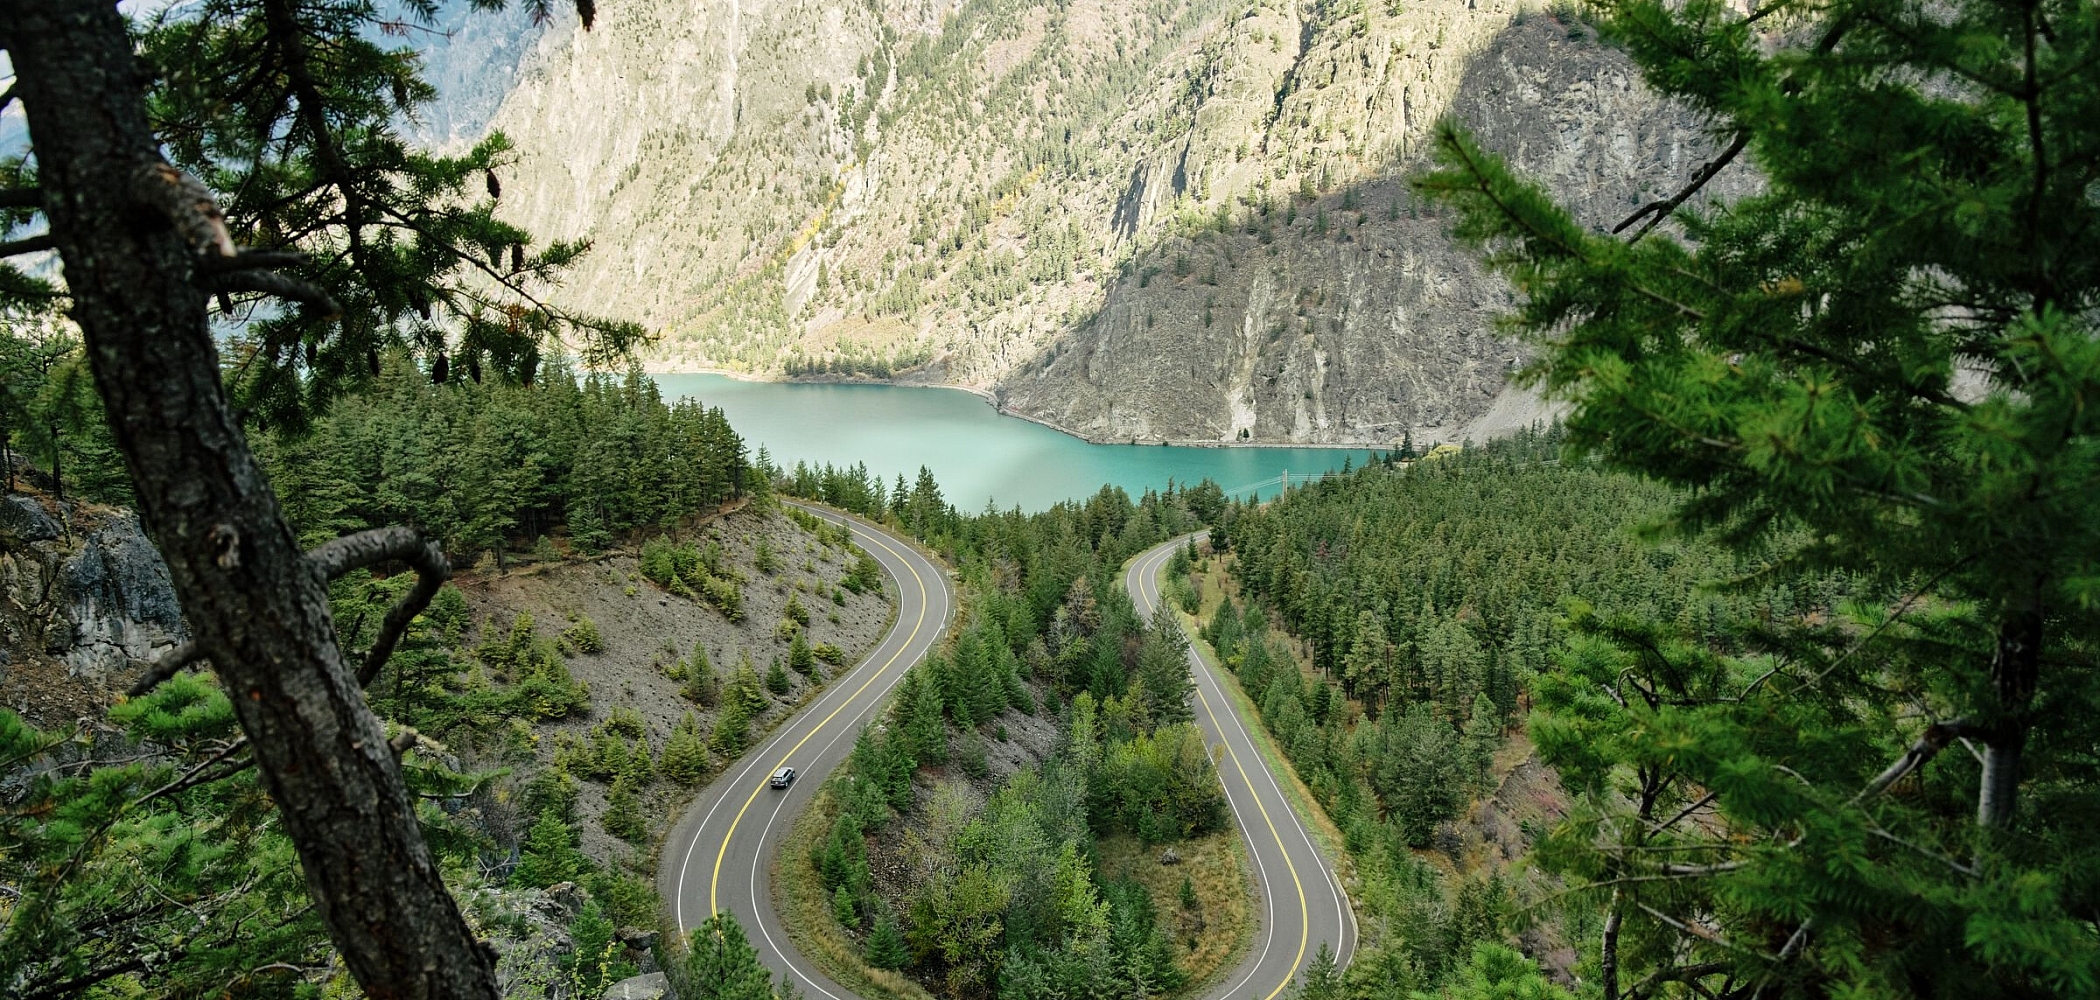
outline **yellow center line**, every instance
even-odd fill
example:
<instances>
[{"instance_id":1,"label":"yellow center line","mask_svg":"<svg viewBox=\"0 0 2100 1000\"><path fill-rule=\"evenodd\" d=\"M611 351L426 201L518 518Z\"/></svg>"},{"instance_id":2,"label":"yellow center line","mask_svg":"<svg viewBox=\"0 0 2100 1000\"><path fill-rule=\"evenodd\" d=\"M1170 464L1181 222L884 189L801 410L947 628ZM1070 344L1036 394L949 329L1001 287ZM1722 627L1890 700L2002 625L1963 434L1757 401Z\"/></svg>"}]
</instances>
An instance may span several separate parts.
<instances>
[{"instance_id":1,"label":"yellow center line","mask_svg":"<svg viewBox=\"0 0 2100 1000\"><path fill-rule=\"evenodd\" d=\"M840 713L857 701L870 685L911 648L924 623L930 596L924 581L908 558L891 546L881 535L871 531L867 536L886 551L897 558L911 574L922 593L921 608L911 633L886 662L872 673L853 694L838 706L790 748L774 768L783 767L796 752ZM710 914L720 912L718 901L719 878L729 845L742 818L767 785L762 783L754 786L751 794L732 820L716 856L710 882Z\"/></svg>"},{"instance_id":2,"label":"yellow center line","mask_svg":"<svg viewBox=\"0 0 2100 1000\"><path fill-rule=\"evenodd\" d=\"M1199 687L1196 692L1213 726L1220 734L1221 744L1234 765L1277 845L1292 879L1301 911L1300 940L1289 972L1262 1000L1272 1000L1288 986L1305 954L1309 933L1309 912L1302 883L1288 850L1239 759L1225 736L1225 732L1207 698Z\"/></svg>"},{"instance_id":3,"label":"yellow center line","mask_svg":"<svg viewBox=\"0 0 2100 1000\"><path fill-rule=\"evenodd\" d=\"M1290 967L1291 971L1261 1000L1272 1000L1288 986L1304 957L1309 937L1309 911L1302 883L1290 853L1231 744L1226 732L1202 689L1199 685L1195 690L1214 729L1220 735L1220 744L1226 752L1275 841L1293 881L1301 911L1300 936L1297 952ZM1140 579L1150 585L1165 561L1162 557L1154 568ZM1161 598L1155 592L1154 596L1155 607Z\"/></svg>"}]
</instances>

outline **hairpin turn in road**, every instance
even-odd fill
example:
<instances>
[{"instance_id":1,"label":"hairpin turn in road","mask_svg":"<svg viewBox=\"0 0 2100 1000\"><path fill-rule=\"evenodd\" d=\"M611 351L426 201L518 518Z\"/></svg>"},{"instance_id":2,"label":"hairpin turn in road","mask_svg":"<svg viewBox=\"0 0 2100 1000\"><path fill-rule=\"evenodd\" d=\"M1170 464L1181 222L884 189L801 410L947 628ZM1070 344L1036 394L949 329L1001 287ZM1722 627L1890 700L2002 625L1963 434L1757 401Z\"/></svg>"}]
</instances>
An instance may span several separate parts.
<instances>
[{"instance_id":1,"label":"hairpin turn in road","mask_svg":"<svg viewBox=\"0 0 2100 1000\"><path fill-rule=\"evenodd\" d=\"M1332 866L1284 795L1279 777L1270 770L1220 680L1191 648L1187 659L1195 680L1195 719L1209 743L1238 828L1253 861L1263 903L1259 935L1240 965L1207 994L1208 1000L1275 1000L1314 957L1323 942L1331 948L1338 968L1346 968L1358 939L1350 905ZM1161 600L1159 574L1176 549L1208 533L1199 533L1160 544L1132 559L1124 583L1140 615L1149 619Z\"/></svg>"}]
</instances>

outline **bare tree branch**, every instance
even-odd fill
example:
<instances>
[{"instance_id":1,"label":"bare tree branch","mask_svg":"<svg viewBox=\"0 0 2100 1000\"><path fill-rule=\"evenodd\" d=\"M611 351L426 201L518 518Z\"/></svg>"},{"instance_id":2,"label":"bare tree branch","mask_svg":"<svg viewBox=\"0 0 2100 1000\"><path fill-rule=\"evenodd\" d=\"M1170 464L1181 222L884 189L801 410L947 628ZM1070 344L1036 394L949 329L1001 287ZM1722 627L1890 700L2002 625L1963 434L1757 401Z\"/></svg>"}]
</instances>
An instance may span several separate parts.
<instances>
[{"instance_id":1,"label":"bare tree branch","mask_svg":"<svg viewBox=\"0 0 2100 1000\"><path fill-rule=\"evenodd\" d=\"M1981 732L1981 727L1965 719L1958 719L1948 722L1931 725L1900 757L1856 794L1848 804L1855 805L1864 800L1880 794L1900 779L1928 761L1957 738Z\"/></svg>"},{"instance_id":2,"label":"bare tree branch","mask_svg":"<svg viewBox=\"0 0 2100 1000\"><path fill-rule=\"evenodd\" d=\"M48 234L0 243L0 258L10 257L51 250L56 246L54 238Z\"/></svg>"},{"instance_id":3,"label":"bare tree branch","mask_svg":"<svg viewBox=\"0 0 2100 1000\"><path fill-rule=\"evenodd\" d=\"M0 190L0 209L31 208L40 208L42 203L42 188L30 186ZM0 109L4 109L6 103L0 100Z\"/></svg>"},{"instance_id":4,"label":"bare tree branch","mask_svg":"<svg viewBox=\"0 0 2100 1000\"><path fill-rule=\"evenodd\" d=\"M187 667L207 658L207 654L198 642L192 641L178 645L157 659L126 692L127 697L136 698L146 694Z\"/></svg>"},{"instance_id":5,"label":"bare tree branch","mask_svg":"<svg viewBox=\"0 0 2100 1000\"><path fill-rule=\"evenodd\" d=\"M418 575L417 584L386 614L379 633L356 674L360 685L369 684L386 662L414 617L422 612L449 576L450 566L440 546L412 528L395 526L366 531L328 541L310 552L307 560L328 580L353 570L393 561L408 563Z\"/></svg>"},{"instance_id":6,"label":"bare tree branch","mask_svg":"<svg viewBox=\"0 0 2100 1000\"><path fill-rule=\"evenodd\" d=\"M339 317L342 313L341 305L325 290L304 280L270 270L237 270L208 274L203 284L206 289L215 292L258 292L306 304L318 310L327 318Z\"/></svg>"},{"instance_id":7,"label":"bare tree branch","mask_svg":"<svg viewBox=\"0 0 2100 1000\"><path fill-rule=\"evenodd\" d=\"M1637 242L1660 224L1686 201L1699 191L1736 158L1747 145L1750 135L1747 130L1738 133L1735 139L1719 156L1700 167L1686 186L1670 199L1653 201L1642 206L1626 219L1613 228L1614 235L1621 232L1652 213L1652 217L1628 242Z\"/></svg>"},{"instance_id":8,"label":"bare tree branch","mask_svg":"<svg viewBox=\"0 0 2100 1000\"><path fill-rule=\"evenodd\" d=\"M132 176L131 194L139 203L156 211L169 221L192 252L201 256L233 257L237 252L213 193L201 182L167 163L155 160L138 168Z\"/></svg>"},{"instance_id":9,"label":"bare tree branch","mask_svg":"<svg viewBox=\"0 0 2100 1000\"><path fill-rule=\"evenodd\" d=\"M304 253L293 251L258 250L242 246L234 257L204 257L197 262L197 269L202 272L211 273L258 269L276 269L310 262L313 258Z\"/></svg>"}]
</instances>

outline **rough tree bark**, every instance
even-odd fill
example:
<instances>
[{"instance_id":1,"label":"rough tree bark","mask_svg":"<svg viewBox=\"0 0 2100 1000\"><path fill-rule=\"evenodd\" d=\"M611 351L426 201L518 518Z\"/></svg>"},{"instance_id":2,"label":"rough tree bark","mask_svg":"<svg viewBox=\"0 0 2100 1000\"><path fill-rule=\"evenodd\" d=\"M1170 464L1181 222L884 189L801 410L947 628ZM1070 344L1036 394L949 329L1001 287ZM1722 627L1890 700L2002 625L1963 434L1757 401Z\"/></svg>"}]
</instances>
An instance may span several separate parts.
<instances>
[{"instance_id":1,"label":"rough tree bark","mask_svg":"<svg viewBox=\"0 0 2100 1000\"><path fill-rule=\"evenodd\" d=\"M136 486L142 518L165 556L184 611L232 699L268 789L299 852L314 902L352 974L370 996L388 998L495 998L498 994L490 953L475 938L445 887L422 837L395 760L337 644L322 576L300 551L226 401L208 321L199 260L163 205L151 206L144 187L166 178L144 110L144 78L112 0L7 0L0 8L0 43L12 57L34 144L47 215L110 424Z\"/></svg>"}]
</instances>

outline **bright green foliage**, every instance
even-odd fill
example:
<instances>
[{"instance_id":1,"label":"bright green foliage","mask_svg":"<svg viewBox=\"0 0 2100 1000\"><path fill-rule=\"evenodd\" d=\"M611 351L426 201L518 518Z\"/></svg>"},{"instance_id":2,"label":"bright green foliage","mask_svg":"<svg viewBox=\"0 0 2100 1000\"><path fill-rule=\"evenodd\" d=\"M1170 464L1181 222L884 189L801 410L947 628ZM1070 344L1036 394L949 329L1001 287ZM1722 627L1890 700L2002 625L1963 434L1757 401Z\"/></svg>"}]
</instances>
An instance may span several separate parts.
<instances>
[{"instance_id":1,"label":"bright green foliage","mask_svg":"<svg viewBox=\"0 0 2100 1000\"><path fill-rule=\"evenodd\" d=\"M324 931L309 905L297 857L242 754L212 763L238 732L226 697L203 678L184 673L147 696L117 706L110 716L130 740L150 741L165 752L152 760L78 770L90 749L61 733L38 733L10 711L0 710L0 774L14 790L0 820L0 882L19 891L0 912L0 979L12 996L74 995L81 987L59 988L67 982L93 983L138 972L139 955L158 956L150 981L159 989L188 994L216 993L229 981L267 963L315 964L330 954Z\"/></svg>"},{"instance_id":2,"label":"bright green foliage","mask_svg":"<svg viewBox=\"0 0 2100 1000\"><path fill-rule=\"evenodd\" d=\"M1551 982L1534 962L1511 948L1498 944L1483 942L1475 946L1468 964L1460 969L1452 983L1439 993L1413 992L1414 1000L1573 1000L1574 995Z\"/></svg>"},{"instance_id":3,"label":"bright green foliage","mask_svg":"<svg viewBox=\"0 0 2100 1000\"><path fill-rule=\"evenodd\" d=\"M578 848L575 830L554 810L543 811L528 832L520 850L520 859L511 876L513 884L529 887L543 887L576 880L590 865Z\"/></svg>"},{"instance_id":4,"label":"bright green foliage","mask_svg":"<svg viewBox=\"0 0 2100 1000\"><path fill-rule=\"evenodd\" d=\"M788 659L788 665L798 672L807 675L814 675L817 658L808 642L802 635L798 634L791 642Z\"/></svg>"},{"instance_id":5,"label":"bright green foliage","mask_svg":"<svg viewBox=\"0 0 2100 1000\"><path fill-rule=\"evenodd\" d=\"M850 887L841 885L834 894L832 909L833 917L841 926L851 930L857 930L861 922L857 897Z\"/></svg>"},{"instance_id":6,"label":"bright green foliage","mask_svg":"<svg viewBox=\"0 0 2100 1000\"><path fill-rule=\"evenodd\" d=\"M597 654L604 650L603 640L594 621L587 616L579 616L569 627L561 633L560 639L568 648L585 655Z\"/></svg>"},{"instance_id":7,"label":"bright green foliage","mask_svg":"<svg viewBox=\"0 0 2100 1000\"><path fill-rule=\"evenodd\" d=\"M903 935L893 917L886 911L879 915L866 943L865 958L868 964L876 968L893 970L902 968L911 960Z\"/></svg>"},{"instance_id":8,"label":"bright green foliage","mask_svg":"<svg viewBox=\"0 0 2100 1000\"><path fill-rule=\"evenodd\" d=\"M683 997L704 997L713 1000L788 1000L796 994L785 980L776 987L739 924L727 911L713 914L691 931L684 943L684 954L665 964L664 970L677 995Z\"/></svg>"},{"instance_id":9,"label":"bright green foliage","mask_svg":"<svg viewBox=\"0 0 2100 1000\"><path fill-rule=\"evenodd\" d=\"M779 556L773 549L769 540L765 538L760 538L755 542L754 553L754 565L761 572L770 576L777 573L781 567L781 560Z\"/></svg>"},{"instance_id":10,"label":"bright green foliage","mask_svg":"<svg viewBox=\"0 0 2100 1000\"><path fill-rule=\"evenodd\" d=\"M562 963L570 975L570 984L580 997L600 997L609 985L638 974L635 966L625 958L625 946L617 937L616 926L595 900L587 901L571 927L573 950Z\"/></svg>"},{"instance_id":11,"label":"bright green foliage","mask_svg":"<svg viewBox=\"0 0 2100 1000\"><path fill-rule=\"evenodd\" d=\"M1757 982L1769 992L1960 997L2088 995L2100 990L2100 948L2092 931L2100 847L2088 833L2100 799L2091 771L2100 697L2093 683L2100 538L2100 330L2100 200L2100 8L2078 0L1857 0L1760 8L1761 25L1722 3L1605 2L1606 25L1657 89L1707 114L1764 178L1759 193L1672 216L1672 225L1626 241L1592 231L1452 128L1438 137L1445 169L1419 183L1460 208L1459 234L1487 245L1522 297L1514 323L1540 345L1534 378L1574 404L1567 423L1578 451L1684 488L1674 526L1710 535L1747 558L1855 573L1872 584L1869 599L1741 625L1734 643L1640 609L1589 616L1565 681L1541 690L1540 748L1585 797L1548 859L1626 919L1615 950L1625 977L1711 964L1702 984Z\"/></svg>"},{"instance_id":12,"label":"bright green foliage","mask_svg":"<svg viewBox=\"0 0 2100 1000\"><path fill-rule=\"evenodd\" d=\"M1097 824L1107 828L1120 828L1137 834L1150 844L1195 837L1224 828L1227 812L1222 789L1201 733L1188 723L1178 723L1113 744L1089 778L1090 811Z\"/></svg>"},{"instance_id":13,"label":"bright green foliage","mask_svg":"<svg viewBox=\"0 0 2100 1000\"><path fill-rule=\"evenodd\" d=\"M740 650L738 665L732 673L725 688L724 703L741 703L748 712L755 715L768 707L769 703L761 688L760 678L750 660L748 652Z\"/></svg>"},{"instance_id":14,"label":"bright green foliage","mask_svg":"<svg viewBox=\"0 0 2100 1000\"><path fill-rule=\"evenodd\" d=\"M719 545L710 543L704 547L696 547L689 543L673 543L664 539L652 539L644 543L639 566L643 576L672 593L714 605L732 622L743 619L742 574L729 564Z\"/></svg>"},{"instance_id":15,"label":"bright green foliage","mask_svg":"<svg viewBox=\"0 0 2100 1000\"><path fill-rule=\"evenodd\" d=\"M698 720L692 712L686 712L667 741L658 763L658 768L666 778L684 787L694 787L706 776L708 765L706 740L701 732Z\"/></svg>"},{"instance_id":16,"label":"bright green foliage","mask_svg":"<svg viewBox=\"0 0 2100 1000\"><path fill-rule=\"evenodd\" d=\"M740 757L746 748L751 712L741 699L725 701L717 715L715 725L708 740L708 749L726 761Z\"/></svg>"}]
</instances>

